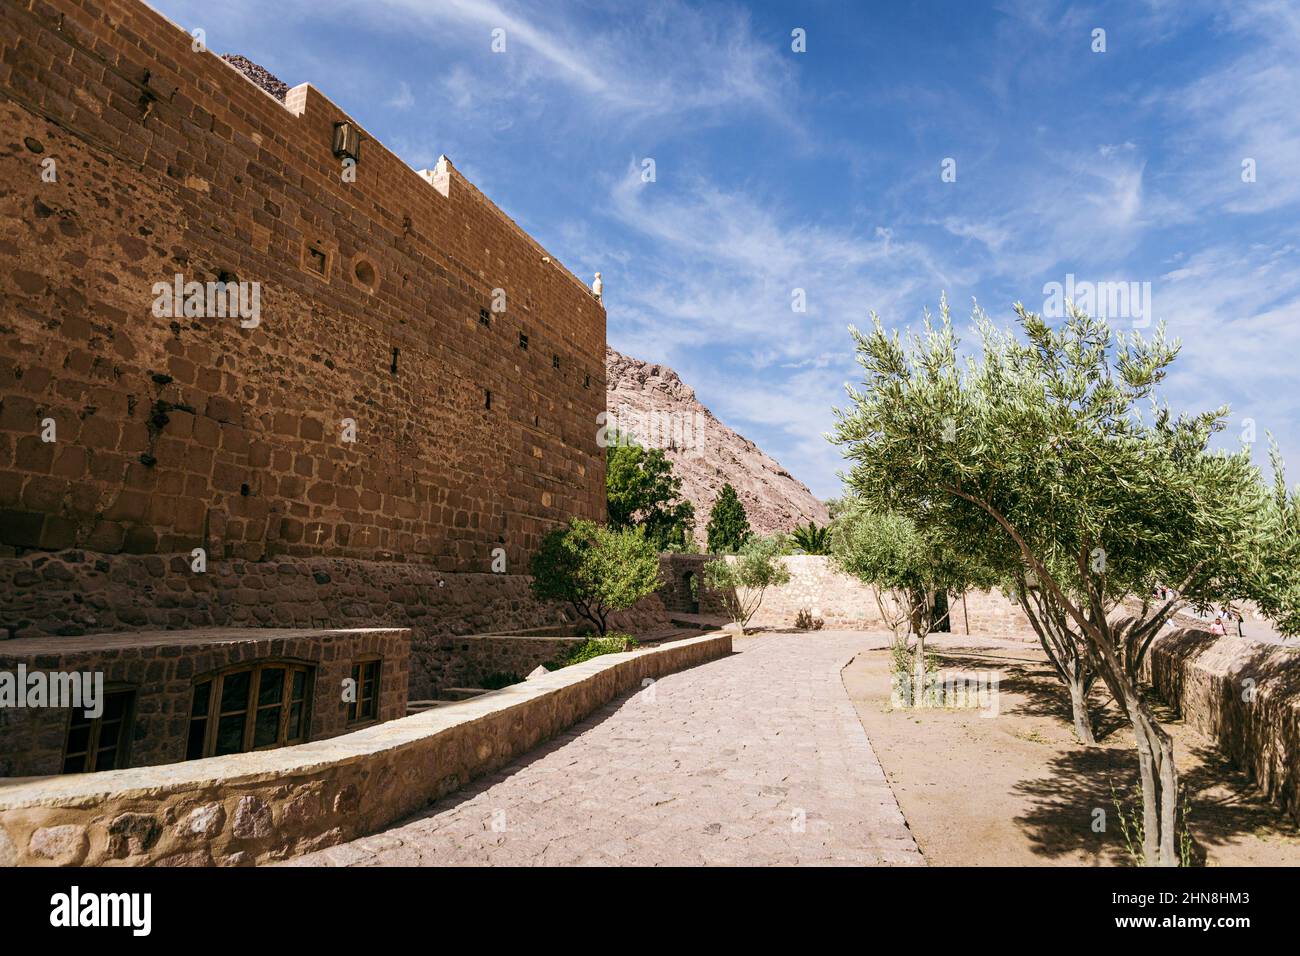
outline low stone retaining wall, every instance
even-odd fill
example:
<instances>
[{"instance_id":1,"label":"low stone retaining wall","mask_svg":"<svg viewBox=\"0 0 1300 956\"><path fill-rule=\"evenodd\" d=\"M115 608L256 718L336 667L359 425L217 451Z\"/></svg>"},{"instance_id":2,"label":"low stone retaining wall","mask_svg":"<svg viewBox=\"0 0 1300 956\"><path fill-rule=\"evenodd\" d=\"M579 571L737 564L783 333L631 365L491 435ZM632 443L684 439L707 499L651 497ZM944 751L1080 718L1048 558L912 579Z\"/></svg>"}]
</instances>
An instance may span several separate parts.
<instances>
[{"instance_id":1,"label":"low stone retaining wall","mask_svg":"<svg viewBox=\"0 0 1300 956\"><path fill-rule=\"evenodd\" d=\"M578 721L614 697L639 689L644 681L730 654L731 635L724 632L614 655L608 655L463 702L322 741L287 748L168 765L44 779L0 787L0 865L238 865L282 859L374 832L500 767Z\"/></svg>"},{"instance_id":2,"label":"low stone retaining wall","mask_svg":"<svg viewBox=\"0 0 1300 956\"><path fill-rule=\"evenodd\" d=\"M1206 631L1188 628L1166 633L1155 639L1144 662L1143 675L1162 699L1179 709L1186 723L1216 742L1220 750L1241 768L1250 772L1262 792L1300 823L1300 645L1290 647L1232 637L1217 638Z\"/></svg>"}]
</instances>

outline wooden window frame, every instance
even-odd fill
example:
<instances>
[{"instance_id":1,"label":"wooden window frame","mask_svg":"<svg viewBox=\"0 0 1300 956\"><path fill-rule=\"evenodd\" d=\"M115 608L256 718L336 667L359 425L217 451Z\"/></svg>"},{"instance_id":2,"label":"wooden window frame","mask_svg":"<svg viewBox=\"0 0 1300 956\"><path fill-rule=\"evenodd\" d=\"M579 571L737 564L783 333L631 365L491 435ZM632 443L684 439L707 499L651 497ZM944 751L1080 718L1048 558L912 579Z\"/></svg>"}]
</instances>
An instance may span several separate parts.
<instances>
[{"instance_id":1,"label":"wooden window frame","mask_svg":"<svg viewBox=\"0 0 1300 956\"><path fill-rule=\"evenodd\" d=\"M102 738L103 717L90 719L86 748L69 754L68 748L70 736L80 709L70 707L63 737L61 773L66 774L97 772L96 764L101 747L99 745ZM106 704L108 696L123 694L130 695L119 722L115 762L113 767L104 769L122 769L130 766L130 746L138 694L138 687L126 684L113 684L105 686L103 692ZM67 770L66 765L69 757L84 757L86 765L80 770Z\"/></svg>"},{"instance_id":2,"label":"wooden window frame","mask_svg":"<svg viewBox=\"0 0 1300 956\"><path fill-rule=\"evenodd\" d=\"M276 658L235 665L202 675L194 679L186 736L187 760L276 749L310 741L313 696L317 662L285 658ZM241 749L220 755L215 752L221 717L243 714L244 722ZM220 711L221 692L226 679L242 673L250 673L249 690L242 710ZM279 722L275 742L254 747L258 710L280 707ZM263 671L284 670L282 694L278 704L262 705L258 703ZM202 754L190 757L188 747L193 724L197 721L204 721ZM301 723L298 737L288 738L289 715L295 702L301 702ZM194 711L195 696L204 683L209 684L207 704L203 712L196 715ZM301 700L293 697L293 675L298 672L306 673Z\"/></svg>"},{"instance_id":3,"label":"wooden window frame","mask_svg":"<svg viewBox=\"0 0 1300 956\"><path fill-rule=\"evenodd\" d=\"M356 696L354 701L347 703L347 726L360 726L378 721L383 680L383 658L377 655L369 655L353 659L351 666L350 675L356 682ZM373 682L374 692L372 697L366 698L365 667L372 663L377 665ZM373 701L373 714L363 714L361 708L367 699Z\"/></svg>"}]
</instances>

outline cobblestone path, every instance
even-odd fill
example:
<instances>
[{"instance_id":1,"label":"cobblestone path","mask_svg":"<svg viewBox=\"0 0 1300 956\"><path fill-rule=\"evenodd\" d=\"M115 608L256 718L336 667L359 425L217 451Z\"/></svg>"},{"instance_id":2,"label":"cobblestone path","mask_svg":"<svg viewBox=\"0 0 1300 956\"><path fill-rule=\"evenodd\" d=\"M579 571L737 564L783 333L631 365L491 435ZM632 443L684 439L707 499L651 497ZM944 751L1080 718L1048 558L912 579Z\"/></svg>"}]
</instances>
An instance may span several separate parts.
<instances>
[{"instance_id":1,"label":"cobblestone path","mask_svg":"<svg viewBox=\"0 0 1300 956\"><path fill-rule=\"evenodd\" d=\"M767 634L738 640L734 655L665 677L644 692L619 699L497 773L474 782L420 814L373 835L288 861L293 865L535 865L602 864L665 865L924 864L838 673L860 649L883 646L883 638L854 632L823 632L814 634Z\"/></svg>"}]
</instances>

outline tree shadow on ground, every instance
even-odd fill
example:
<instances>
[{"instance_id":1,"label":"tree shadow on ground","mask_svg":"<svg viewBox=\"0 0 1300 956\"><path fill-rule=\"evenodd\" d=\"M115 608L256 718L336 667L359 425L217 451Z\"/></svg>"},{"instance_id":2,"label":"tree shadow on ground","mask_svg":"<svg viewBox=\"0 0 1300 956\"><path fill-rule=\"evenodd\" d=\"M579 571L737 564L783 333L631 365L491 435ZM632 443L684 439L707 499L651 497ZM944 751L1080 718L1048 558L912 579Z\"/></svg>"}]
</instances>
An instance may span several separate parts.
<instances>
[{"instance_id":1,"label":"tree shadow on ground","mask_svg":"<svg viewBox=\"0 0 1300 956\"><path fill-rule=\"evenodd\" d=\"M1073 716L1068 691L1048 663L984 656L966 656L946 650L939 653L942 669L985 670L995 667L1002 669L1000 691L1023 697L1016 710L1021 714L1056 719L1073 731ZM1089 701L1094 733L1099 742L1104 742L1128 723L1123 716L1108 706L1100 687L1095 686Z\"/></svg>"},{"instance_id":2,"label":"tree shadow on ground","mask_svg":"<svg viewBox=\"0 0 1300 956\"><path fill-rule=\"evenodd\" d=\"M1243 834L1251 834L1260 838L1300 841L1300 831L1285 818L1254 786L1248 774L1235 766L1228 758L1211 746L1200 746L1192 749L1200 765L1183 773L1180 782L1188 806L1189 826L1199 843L1209 846L1219 846L1232 842Z\"/></svg>"},{"instance_id":3,"label":"tree shadow on ground","mask_svg":"<svg viewBox=\"0 0 1300 956\"><path fill-rule=\"evenodd\" d=\"M1012 790L1032 800L1031 808L1014 822L1026 831L1033 853L1050 858L1073 855L1081 851L1094 857L1098 865L1129 865L1133 862L1126 850L1115 803L1117 793L1122 802L1127 794L1135 791L1137 778L1136 754L1116 747L1081 747L1053 757L1048 764L1048 772L1040 778L1021 781Z\"/></svg>"},{"instance_id":4,"label":"tree shadow on ground","mask_svg":"<svg viewBox=\"0 0 1300 956\"><path fill-rule=\"evenodd\" d=\"M1032 809L1014 820L1028 835L1033 852L1051 859L1083 851L1094 855L1099 864L1134 865L1120 819L1121 810L1130 820L1130 837L1136 845L1141 841L1131 825L1140 821L1142 808L1137 754L1124 740L1114 739L1111 746L1081 747L1053 756L1043 777L1021 781L1014 789L1032 800ZM1238 842L1243 835L1289 840L1300 839L1300 832L1254 786L1249 776L1211 745L1189 745L1179 740L1174 745L1180 760L1180 832L1185 824L1192 837L1191 863L1204 866L1207 849ZM1174 709L1147 693L1147 701L1160 723L1169 729L1183 723ZM1124 728L1128 721L1110 706L1107 720ZM1039 679L1053 679L1046 668ZM1104 821L1103 833L1093 828ZM1190 762L1185 759L1188 752L1196 759Z\"/></svg>"}]
</instances>

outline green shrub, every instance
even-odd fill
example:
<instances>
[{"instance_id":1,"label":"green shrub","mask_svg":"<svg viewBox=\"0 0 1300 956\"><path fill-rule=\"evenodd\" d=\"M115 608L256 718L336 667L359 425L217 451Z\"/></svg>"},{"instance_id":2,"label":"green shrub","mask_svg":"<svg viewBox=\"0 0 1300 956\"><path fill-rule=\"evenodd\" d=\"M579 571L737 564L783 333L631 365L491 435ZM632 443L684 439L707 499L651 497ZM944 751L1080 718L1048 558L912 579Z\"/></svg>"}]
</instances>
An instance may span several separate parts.
<instances>
[{"instance_id":1,"label":"green shrub","mask_svg":"<svg viewBox=\"0 0 1300 956\"><path fill-rule=\"evenodd\" d=\"M543 665L549 670L555 670L583 662L605 654L618 653L634 649L638 646L638 641L629 634L614 632L602 637L588 638L584 643L573 648L565 655Z\"/></svg>"},{"instance_id":2,"label":"green shrub","mask_svg":"<svg viewBox=\"0 0 1300 956\"><path fill-rule=\"evenodd\" d=\"M522 681L524 679L514 672L495 672L484 677L478 683L479 687L490 690L499 689Z\"/></svg>"},{"instance_id":3,"label":"green shrub","mask_svg":"<svg viewBox=\"0 0 1300 956\"><path fill-rule=\"evenodd\" d=\"M767 587L780 587L790 581L790 572L780 559L782 542L777 536L759 537L750 535L734 559L720 558L704 566L705 585L711 590L715 591L732 621L744 628L758 610Z\"/></svg>"},{"instance_id":4,"label":"green shrub","mask_svg":"<svg viewBox=\"0 0 1300 956\"><path fill-rule=\"evenodd\" d=\"M659 559L655 548L646 538L644 528L616 530L598 526L592 522L575 518L566 526L558 527L545 536L530 563L532 592L539 600L567 602L602 634L606 632L608 615L612 612L626 610L659 587Z\"/></svg>"}]
</instances>

